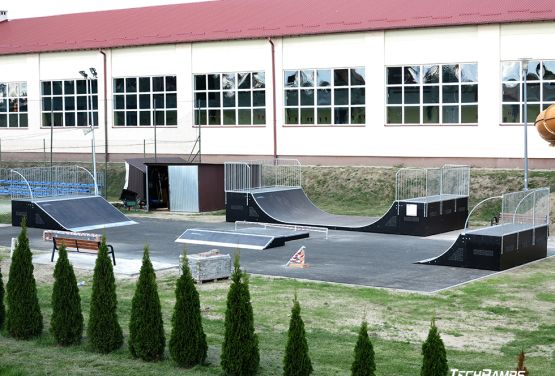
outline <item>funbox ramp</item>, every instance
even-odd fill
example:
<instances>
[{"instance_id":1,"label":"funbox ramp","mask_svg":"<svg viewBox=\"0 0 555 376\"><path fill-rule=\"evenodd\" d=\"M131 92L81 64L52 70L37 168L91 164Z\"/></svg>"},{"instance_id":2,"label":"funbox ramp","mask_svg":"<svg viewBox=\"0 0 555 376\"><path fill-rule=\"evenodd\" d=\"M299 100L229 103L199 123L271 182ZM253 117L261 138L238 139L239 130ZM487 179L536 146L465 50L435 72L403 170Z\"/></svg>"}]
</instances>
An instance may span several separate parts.
<instances>
[{"instance_id":1,"label":"funbox ramp","mask_svg":"<svg viewBox=\"0 0 555 376\"><path fill-rule=\"evenodd\" d=\"M27 218L27 226L33 228L39 228L56 230L79 231L83 231L136 224L137 222L131 220L103 198L99 196L87 196L83 197L57 197L53 198L29 200L17 199L12 200L12 225L16 226L20 226L23 218Z\"/></svg>"}]
</instances>

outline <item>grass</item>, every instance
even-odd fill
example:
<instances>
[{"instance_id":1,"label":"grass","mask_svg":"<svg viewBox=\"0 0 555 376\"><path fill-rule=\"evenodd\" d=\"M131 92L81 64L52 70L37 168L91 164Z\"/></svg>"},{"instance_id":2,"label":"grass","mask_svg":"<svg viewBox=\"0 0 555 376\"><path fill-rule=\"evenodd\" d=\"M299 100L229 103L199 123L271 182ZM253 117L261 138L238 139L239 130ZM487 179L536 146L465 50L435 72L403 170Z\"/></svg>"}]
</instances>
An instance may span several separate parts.
<instances>
[{"instance_id":1,"label":"grass","mask_svg":"<svg viewBox=\"0 0 555 376\"><path fill-rule=\"evenodd\" d=\"M550 259L454 289L430 295L286 279L251 276L250 287L261 356L261 375L276 375L281 373L290 309L294 292L299 296L315 375L348 375L360 320L366 317L375 351L378 375L418 375L421 362L420 348L429 327L430 318L435 317L446 346L450 366L461 369L476 370L487 368L503 370L515 369L517 353L523 348L527 355L526 364L532 375L554 375L555 326L552 317L555 312L555 260ZM89 351L86 340L80 346L65 348L57 347L47 329L41 338L29 341L19 341L0 336L0 375L124 375L184 374L170 359L153 364L132 359L126 347L112 354L100 355ZM198 285L205 329L209 345L208 365L188 370L188 375L221 375L219 359L224 327L223 322L226 296L229 285L228 281ZM164 274L158 281L167 339L169 336L176 275ZM121 324L127 336L131 302L135 280L117 280L118 311ZM37 286L46 329L49 325L51 283L43 274ZM92 279L90 273L78 277L87 283L80 288L84 315L88 318Z\"/></svg>"}]
</instances>

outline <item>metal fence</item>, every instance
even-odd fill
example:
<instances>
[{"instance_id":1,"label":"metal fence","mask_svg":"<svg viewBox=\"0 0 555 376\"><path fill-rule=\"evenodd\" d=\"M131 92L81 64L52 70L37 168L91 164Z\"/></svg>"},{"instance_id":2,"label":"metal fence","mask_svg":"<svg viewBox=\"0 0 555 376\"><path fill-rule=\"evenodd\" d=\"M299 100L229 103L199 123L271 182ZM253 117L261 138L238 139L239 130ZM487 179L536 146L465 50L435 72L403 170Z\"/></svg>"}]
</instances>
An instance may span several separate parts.
<instances>
[{"instance_id":1,"label":"metal fence","mask_svg":"<svg viewBox=\"0 0 555 376\"><path fill-rule=\"evenodd\" d=\"M275 159L271 160L246 161L242 162L224 162L224 170L225 192L248 192L255 189L278 187L301 187L302 175L301 166L299 161L295 159Z\"/></svg>"},{"instance_id":2,"label":"metal fence","mask_svg":"<svg viewBox=\"0 0 555 376\"><path fill-rule=\"evenodd\" d=\"M440 168L402 168L396 174L396 201L434 196L447 195L468 196L470 187L470 170L469 166L459 165L445 165Z\"/></svg>"},{"instance_id":3,"label":"metal fence","mask_svg":"<svg viewBox=\"0 0 555 376\"><path fill-rule=\"evenodd\" d=\"M470 167L466 165L444 165L441 169L442 174L441 179L441 194L446 195L469 196L470 190Z\"/></svg>"},{"instance_id":4,"label":"metal fence","mask_svg":"<svg viewBox=\"0 0 555 376\"><path fill-rule=\"evenodd\" d=\"M80 166L53 166L51 167L38 167L11 169L0 169L0 195L9 196L13 199L31 199L64 196L80 196L95 195L95 184L92 173L86 169ZM104 186L103 175L99 174L97 177L97 181L99 193Z\"/></svg>"},{"instance_id":5,"label":"metal fence","mask_svg":"<svg viewBox=\"0 0 555 376\"><path fill-rule=\"evenodd\" d=\"M550 199L550 189L546 187L544 188L531 189L527 191L522 191L504 194L502 200L502 210L500 218L500 223L526 224L534 226L549 225Z\"/></svg>"}]
</instances>

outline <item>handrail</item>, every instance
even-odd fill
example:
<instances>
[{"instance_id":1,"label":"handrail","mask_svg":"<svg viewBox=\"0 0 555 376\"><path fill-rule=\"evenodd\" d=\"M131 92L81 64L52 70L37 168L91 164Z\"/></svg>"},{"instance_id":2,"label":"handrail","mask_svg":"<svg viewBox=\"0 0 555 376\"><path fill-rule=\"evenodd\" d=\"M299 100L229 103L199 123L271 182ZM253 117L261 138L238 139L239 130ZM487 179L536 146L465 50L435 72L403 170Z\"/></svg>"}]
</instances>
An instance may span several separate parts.
<instances>
[{"instance_id":1,"label":"handrail","mask_svg":"<svg viewBox=\"0 0 555 376\"><path fill-rule=\"evenodd\" d=\"M465 222L465 224L463 230L463 234L466 233L467 227L472 213L480 206L484 203L491 200L496 199L501 199L504 197L502 196L494 196L485 199L476 204L469 213Z\"/></svg>"},{"instance_id":2,"label":"handrail","mask_svg":"<svg viewBox=\"0 0 555 376\"><path fill-rule=\"evenodd\" d=\"M93 181L95 192L95 196L98 196L98 184L96 180L91 172L85 168L81 166L74 166L85 171L90 175Z\"/></svg>"},{"instance_id":3,"label":"handrail","mask_svg":"<svg viewBox=\"0 0 555 376\"><path fill-rule=\"evenodd\" d=\"M14 169L10 169L10 172L14 172L20 176L24 180L27 185L27 187L29 190L30 195L30 199L33 200L34 197L33 196L32 190L29 183L25 177L20 173L16 170Z\"/></svg>"}]
</instances>

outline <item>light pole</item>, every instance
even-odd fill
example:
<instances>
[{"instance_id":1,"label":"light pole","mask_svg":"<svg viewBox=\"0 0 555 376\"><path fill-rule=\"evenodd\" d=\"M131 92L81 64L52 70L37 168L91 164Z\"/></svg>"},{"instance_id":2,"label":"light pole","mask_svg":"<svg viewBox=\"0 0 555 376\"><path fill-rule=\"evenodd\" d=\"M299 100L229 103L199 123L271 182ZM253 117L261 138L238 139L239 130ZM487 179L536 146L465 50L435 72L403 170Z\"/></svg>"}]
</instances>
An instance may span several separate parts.
<instances>
[{"instance_id":1,"label":"light pole","mask_svg":"<svg viewBox=\"0 0 555 376\"><path fill-rule=\"evenodd\" d=\"M523 58L521 64L522 64L523 86L523 100L524 104L523 111L524 140L524 190L527 191L528 189L528 153L527 130L528 123L527 104L527 75L528 71L529 59L527 58Z\"/></svg>"},{"instance_id":2,"label":"light pole","mask_svg":"<svg viewBox=\"0 0 555 376\"><path fill-rule=\"evenodd\" d=\"M90 69L91 77L89 77L85 71L78 72L85 78L86 82L87 109L87 126L91 128L87 130L86 129L85 134L92 132L92 143L91 147L92 157L93 170L94 190L95 195L98 195L97 173L96 166L95 138L94 125L94 109L92 101L92 96L89 94L92 94L92 78L97 79L97 74L96 69L91 67ZM90 106L89 105L89 100L91 101ZM91 110L92 114L89 113Z\"/></svg>"}]
</instances>

